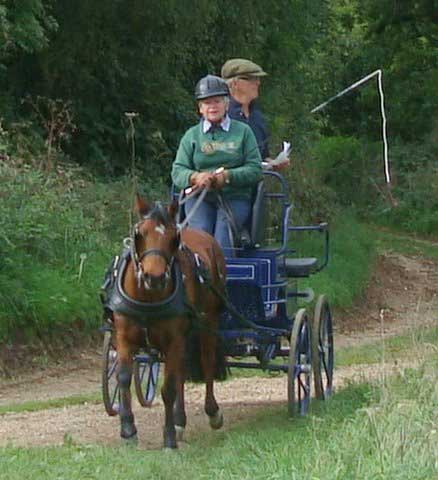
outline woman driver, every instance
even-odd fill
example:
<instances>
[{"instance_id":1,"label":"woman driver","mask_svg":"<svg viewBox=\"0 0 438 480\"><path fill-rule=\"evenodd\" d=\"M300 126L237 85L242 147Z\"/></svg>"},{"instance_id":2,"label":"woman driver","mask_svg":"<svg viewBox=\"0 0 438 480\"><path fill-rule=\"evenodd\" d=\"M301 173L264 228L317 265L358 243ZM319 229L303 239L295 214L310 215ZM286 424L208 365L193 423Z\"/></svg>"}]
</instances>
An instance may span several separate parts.
<instances>
[{"instance_id":1,"label":"woman driver","mask_svg":"<svg viewBox=\"0 0 438 480\"><path fill-rule=\"evenodd\" d=\"M186 132L181 140L172 169L172 179L177 188L183 189L189 186L195 189L209 188L220 192L232 211L237 228L240 229L249 219L251 208L251 197L254 187L262 177L261 157L254 134L247 124L229 118L227 112L229 101L229 90L226 82L217 76L208 75L197 82L195 96L201 116L200 123L192 127ZM214 193L208 193L204 200L190 218L189 227L203 230L214 236L223 249L231 248L227 214L218 206L217 197ZM185 205L187 215L196 201L196 198L191 198ZM220 168L220 173L214 173Z\"/></svg>"}]
</instances>

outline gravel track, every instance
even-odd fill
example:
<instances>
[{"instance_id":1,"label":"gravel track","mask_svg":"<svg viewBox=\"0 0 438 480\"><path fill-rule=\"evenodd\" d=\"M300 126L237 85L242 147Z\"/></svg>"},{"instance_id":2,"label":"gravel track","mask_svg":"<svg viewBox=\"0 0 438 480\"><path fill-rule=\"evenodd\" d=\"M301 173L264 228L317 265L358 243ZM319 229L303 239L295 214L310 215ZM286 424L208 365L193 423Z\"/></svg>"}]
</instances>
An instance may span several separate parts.
<instances>
[{"instance_id":1,"label":"gravel track","mask_svg":"<svg viewBox=\"0 0 438 480\"><path fill-rule=\"evenodd\" d=\"M387 254L381 258L366 295L361 304L347 312L338 312L335 340L336 347L362 344L416 329L420 326L438 325L438 311L437 264L423 259L392 254ZM67 442L119 446L119 422L117 417L107 417L102 404L83 404L62 408L51 408L37 412L7 413L0 416L0 446L35 446L60 445ZM41 401L78 395L100 394L100 352L87 350L71 361L9 380L0 377L0 406L16 405L33 400ZM216 397L224 412L225 422L224 428L216 434L221 435L237 422L246 422L269 405L284 405L286 413L287 379L285 374L266 377L233 378L226 382L215 383ZM157 399L152 408L144 409L134 402L134 412L139 433L139 449L159 449L162 442L163 407L161 399ZM202 432L209 430L207 418L203 411L204 386L187 383L186 390L186 409L188 417L188 424L185 438L189 442ZM400 361L395 365L363 365L339 369L335 373L336 388L341 388L345 381L357 378L372 378L391 371L396 371L403 367L404 361Z\"/></svg>"}]
</instances>

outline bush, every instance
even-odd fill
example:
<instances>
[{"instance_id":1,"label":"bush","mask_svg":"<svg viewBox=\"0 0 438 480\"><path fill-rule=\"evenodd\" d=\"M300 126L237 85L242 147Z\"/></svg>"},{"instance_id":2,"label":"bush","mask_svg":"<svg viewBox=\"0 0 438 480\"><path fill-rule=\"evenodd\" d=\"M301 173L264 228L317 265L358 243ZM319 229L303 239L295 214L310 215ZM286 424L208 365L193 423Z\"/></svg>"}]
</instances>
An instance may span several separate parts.
<instances>
[{"instance_id":1,"label":"bush","mask_svg":"<svg viewBox=\"0 0 438 480\"><path fill-rule=\"evenodd\" d=\"M401 144L393 146L391 154L394 176L394 186L393 193L398 202L398 206L391 209L381 201L371 214L371 218L378 223L389 225L402 230L428 235L438 235L438 167L435 162L437 153L431 142L423 144Z\"/></svg>"},{"instance_id":2,"label":"bush","mask_svg":"<svg viewBox=\"0 0 438 480\"><path fill-rule=\"evenodd\" d=\"M334 191L339 202L344 206L354 206L363 207L374 203L378 193L375 185L382 182L380 152L381 146L353 137L333 136L335 137L324 137L314 146L313 153L315 160L315 173L322 183Z\"/></svg>"},{"instance_id":3,"label":"bush","mask_svg":"<svg viewBox=\"0 0 438 480\"><path fill-rule=\"evenodd\" d=\"M131 218L132 182L127 178L105 184L90 179L79 169L67 165L59 166L54 174L48 175L29 167L18 167L2 162L0 166L0 181L3 187L0 205L0 341L11 341L19 335L20 339L29 340L36 335L41 337L65 333L78 326L86 332L98 327L101 311L98 293L105 269L111 256L118 253L121 241L129 232ZM152 200L163 194L162 186L147 189Z\"/></svg>"}]
</instances>

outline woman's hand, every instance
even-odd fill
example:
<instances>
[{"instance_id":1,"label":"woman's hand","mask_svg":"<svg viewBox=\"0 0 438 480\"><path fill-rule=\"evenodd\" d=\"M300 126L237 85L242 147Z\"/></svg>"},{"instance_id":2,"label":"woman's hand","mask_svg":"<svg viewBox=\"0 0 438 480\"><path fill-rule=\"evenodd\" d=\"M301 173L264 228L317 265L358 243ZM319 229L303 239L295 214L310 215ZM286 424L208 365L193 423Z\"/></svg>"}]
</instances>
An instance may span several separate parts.
<instances>
[{"instance_id":1,"label":"woman's hand","mask_svg":"<svg viewBox=\"0 0 438 480\"><path fill-rule=\"evenodd\" d=\"M215 173L214 177L215 179L213 185L214 188L219 190L223 188L228 182L229 184L229 173L226 169L221 169L221 171L217 173Z\"/></svg>"},{"instance_id":2,"label":"woman's hand","mask_svg":"<svg viewBox=\"0 0 438 480\"><path fill-rule=\"evenodd\" d=\"M215 180L215 176L214 173L208 172L195 172L195 173L191 175L190 180L191 185L193 189L202 188L208 188L213 184Z\"/></svg>"}]
</instances>

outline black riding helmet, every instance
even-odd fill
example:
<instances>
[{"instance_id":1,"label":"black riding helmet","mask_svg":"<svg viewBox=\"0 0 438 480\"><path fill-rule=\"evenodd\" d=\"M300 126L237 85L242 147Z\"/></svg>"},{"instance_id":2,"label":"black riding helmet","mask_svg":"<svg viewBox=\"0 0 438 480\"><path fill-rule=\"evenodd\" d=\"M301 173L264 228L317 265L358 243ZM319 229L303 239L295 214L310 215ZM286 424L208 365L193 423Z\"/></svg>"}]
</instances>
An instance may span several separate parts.
<instances>
[{"instance_id":1,"label":"black riding helmet","mask_svg":"<svg viewBox=\"0 0 438 480\"><path fill-rule=\"evenodd\" d=\"M195 88L195 99L200 100L211 97L216 96L229 96L229 89L227 83L221 78L217 76L211 75L207 75L199 80Z\"/></svg>"}]
</instances>

